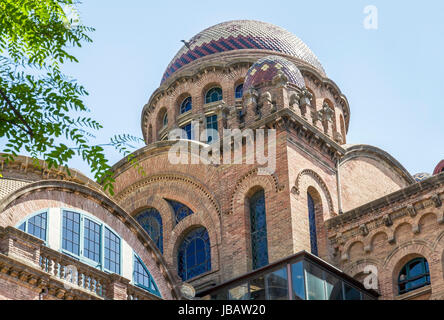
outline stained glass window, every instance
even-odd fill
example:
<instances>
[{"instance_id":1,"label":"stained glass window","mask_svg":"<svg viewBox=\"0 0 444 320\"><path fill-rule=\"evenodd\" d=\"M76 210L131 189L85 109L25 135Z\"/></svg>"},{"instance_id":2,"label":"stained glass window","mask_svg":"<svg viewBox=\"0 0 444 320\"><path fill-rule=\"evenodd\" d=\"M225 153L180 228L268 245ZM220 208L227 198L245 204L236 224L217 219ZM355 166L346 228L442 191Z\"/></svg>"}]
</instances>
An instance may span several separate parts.
<instances>
[{"instance_id":1,"label":"stained glass window","mask_svg":"<svg viewBox=\"0 0 444 320\"><path fill-rule=\"evenodd\" d=\"M235 98L238 99L242 98L243 94L243 84L239 84L235 89Z\"/></svg>"},{"instance_id":2,"label":"stained glass window","mask_svg":"<svg viewBox=\"0 0 444 320\"><path fill-rule=\"evenodd\" d=\"M154 242L162 254L163 252L163 228L162 219L160 214L155 208L150 208L138 214L135 218L148 234Z\"/></svg>"},{"instance_id":3,"label":"stained glass window","mask_svg":"<svg viewBox=\"0 0 444 320\"><path fill-rule=\"evenodd\" d=\"M216 131L218 131L217 115L214 115L206 117L206 128L208 129L212 129ZM217 139L217 137L213 137L213 132L209 131L207 137L207 142L209 143Z\"/></svg>"},{"instance_id":4,"label":"stained glass window","mask_svg":"<svg viewBox=\"0 0 444 320\"><path fill-rule=\"evenodd\" d=\"M176 224L189 215L193 214L193 211L185 205L179 202L172 200L169 199L165 199L171 206L173 209L175 216L175 222Z\"/></svg>"},{"instance_id":5,"label":"stained glass window","mask_svg":"<svg viewBox=\"0 0 444 320\"><path fill-rule=\"evenodd\" d=\"M204 227L200 227L193 230L187 234L179 246L178 255L178 273L184 282L185 281L211 270L211 256L209 235L207 231Z\"/></svg>"},{"instance_id":6,"label":"stained glass window","mask_svg":"<svg viewBox=\"0 0 444 320\"><path fill-rule=\"evenodd\" d=\"M192 99L189 95L189 97L185 98L182 102L180 106L180 112L181 114L191 110L192 108Z\"/></svg>"},{"instance_id":7,"label":"stained glass window","mask_svg":"<svg viewBox=\"0 0 444 320\"><path fill-rule=\"evenodd\" d=\"M166 111L163 117L163 125L164 127L168 125L168 115Z\"/></svg>"},{"instance_id":8,"label":"stained glass window","mask_svg":"<svg viewBox=\"0 0 444 320\"><path fill-rule=\"evenodd\" d=\"M402 269L400 273L398 278L398 282L399 294L407 293L408 292L430 284L430 279L429 266L427 260L424 258L415 258L407 263Z\"/></svg>"},{"instance_id":9,"label":"stained glass window","mask_svg":"<svg viewBox=\"0 0 444 320\"><path fill-rule=\"evenodd\" d=\"M120 275L120 238L107 228L105 226L105 246L104 250L105 264L105 269Z\"/></svg>"},{"instance_id":10,"label":"stained glass window","mask_svg":"<svg viewBox=\"0 0 444 320\"><path fill-rule=\"evenodd\" d=\"M310 239L311 249L311 253L315 255L318 255L317 239L316 230L315 209L315 205L313 199L309 193L307 193L308 205L309 223Z\"/></svg>"},{"instance_id":11,"label":"stained glass window","mask_svg":"<svg viewBox=\"0 0 444 320\"><path fill-rule=\"evenodd\" d=\"M160 293L157 286L148 269L145 265L140 258L135 255L134 256L134 263L133 280L135 284L136 285L160 297Z\"/></svg>"},{"instance_id":12,"label":"stained glass window","mask_svg":"<svg viewBox=\"0 0 444 320\"><path fill-rule=\"evenodd\" d=\"M222 100L222 89L219 87L214 87L209 90L208 91L205 96L205 103L210 103Z\"/></svg>"},{"instance_id":13,"label":"stained glass window","mask_svg":"<svg viewBox=\"0 0 444 320\"><path fill-rule=\"evenodd\" d=\"M80 214L75 212L67 211L63 211L63 217L62 240L62 248L67 251L76 255L80 255Z\"/></svg>"},{"instance_id":14,"label":"stained glass window","mask_svg":"<svg viewBox=\"0 0 444 320\"><path fill-rule=\"evenodd\" d=\"M253 195L250 199L250 213L251 235L252 259L253 269L257 269L264 266L268 264L268 252L267 235L266 220L265 199L264 190L260 190Z\"/></svg>"},{"instance_id":15,"label":"stained glass window","mask_svg":"<svg viewBox=\"0 0 444 320\"><path fill-rule=\"evenodd\" d=\"M47 239L47 212L42 212L44 213L37 214L28 219L17 228L32 235L44 241L48 240Z\"/></svg>"}]
</instances>

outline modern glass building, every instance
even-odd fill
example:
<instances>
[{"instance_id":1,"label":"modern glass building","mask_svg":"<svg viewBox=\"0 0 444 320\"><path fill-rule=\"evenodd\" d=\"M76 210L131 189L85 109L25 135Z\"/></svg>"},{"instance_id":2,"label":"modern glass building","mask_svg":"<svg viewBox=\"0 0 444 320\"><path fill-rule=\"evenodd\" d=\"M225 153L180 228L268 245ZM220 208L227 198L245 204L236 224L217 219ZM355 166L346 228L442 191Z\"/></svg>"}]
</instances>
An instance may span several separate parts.
<instances>
[{"instance_id":1,"label":"modern glass building","mask_svg":"<svg viewBox=\"0 0 444 320\"><path fill-rule=\"evenodd\" d=\"M303 251L289 257L271 264L207 290L198 293L197 296L209 300L376 300L379 295L376 291L366 289L362 283L310 253Z\"/></svg>"}]
</instances>

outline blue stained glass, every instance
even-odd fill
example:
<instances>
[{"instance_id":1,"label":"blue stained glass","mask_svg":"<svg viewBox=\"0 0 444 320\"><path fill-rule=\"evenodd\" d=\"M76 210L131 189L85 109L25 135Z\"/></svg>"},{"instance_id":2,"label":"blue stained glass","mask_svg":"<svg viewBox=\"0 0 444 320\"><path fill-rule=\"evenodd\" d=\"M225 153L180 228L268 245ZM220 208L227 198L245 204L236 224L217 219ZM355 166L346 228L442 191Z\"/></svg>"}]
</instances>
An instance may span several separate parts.
<instances>
[{"instance_id":1,"label":"blue stained glass","mask_svg":"<svg viewBox=\"0 0 444 320\"><path fill-rule=\"evenodd\" d=\"M107 228L105 226L105 269L120 275L120 238Z\"/></svg>"},{"instance_id":2,"label":"blue stained glass","mask_svg":"<svg viewBox=\"0 0 444 320\"><path fill-rule=\"evenodd\" d=\"M185 98L181 104L180 107L180 112L181 114L191 110L192 108L192 99L189 95L189 97Z\"/></svg>"},{"instance_id":3,"label":"blue stained glass","mask_svg":"<svg viewBox=\"0 0 444 320\"><path fill-rule=\"evenodd\" d=\"M257 269L264 266L268 264L268 251L267 236L266 221L265 198L264 191L260 190L253 195L250 199L250 214L251 236L252 258L253 265L253 269Z\"/></svg>"},{"instance_id":4,"label":"blue stained glass","mask_svg":"<svg viewBox=\"0 0 444 320\"><path fill-rule=\"evenodd\" d=\"M239 84L235 89L235 98L238 99L242 98L243 94L243 84Z\"/></svg>"},{"instance_id":5,"label":"blue stained glass","mask_svg":"<svg viewBox=\"0 0 444 320\"><path fill-rule=\"evenodd\" d=\"M219 87L214 87L207 91L205 98L205 103L210 103L222 100L222 89Z\"/></svg>"},{"instance_id":6,"label":"blue stained glass","mask_svg":"<svg viewBox=\"0 0 444 320\"><path fill-rule=\"evenodd\" d=\"M203 226L193 230L187 234L179 246L178 255L178 273L184 282L185 281L206 272L211 270L211 255L210 242L207 230Z\"/></svg>"},{"instance_id":7,"label":"blue stained glass","mask_svg":"<svg viewBox=\"0 0 444 320\"><path fill-rule=\"evenodd\" d=\"M153 208L149 208L136 216L135 218L148 234L154 242L162 254L163 252L163 228L162 219L160 214L157 210Z\"/></svg>"},{"instance_id":8,"label":"blue stained glass","mask_svg":"<svg viewBox=\"0 0 444 320\"><path fill-rule=\"evenodd\" d=\"M318 255L317 239L316 228L315 211L315 207L313 199L309 193L307 193L308 205L309 221L310 239L311 249L311 253L315 255Z\"/></svg>"},{"instance_id":9,"label":"blue stained glass","mask_svg":"<svg viewBox=\"0 0 444 320\"><path fill-rule=\"evenodd\" d=\"M185 205L179 202L173 200L167 199L165 199L171 206L173 209L175 216L175 222L176 224L180 222L181 220L190 215L193 214L193 211Z\"/></svg>"},{"instance_id":10,"label":"blue stained glass","mask_svg":"<svg viewBox=\"0 0 444 320\"><path fill-rule=\"evenodd\" d=\"M76 255L80 255L80 214L75 212L67 211L63 211L63 215L62 246L63 249Z\"/></svg>"}]
</instances>

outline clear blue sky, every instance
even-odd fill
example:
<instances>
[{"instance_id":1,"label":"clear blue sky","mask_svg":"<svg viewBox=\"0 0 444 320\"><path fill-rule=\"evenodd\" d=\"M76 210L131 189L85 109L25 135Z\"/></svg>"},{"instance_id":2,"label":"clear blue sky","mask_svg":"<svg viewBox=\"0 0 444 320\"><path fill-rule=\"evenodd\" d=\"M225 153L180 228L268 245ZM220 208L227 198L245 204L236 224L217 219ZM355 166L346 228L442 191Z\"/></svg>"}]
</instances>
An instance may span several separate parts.
<instances>
[{"instance_id":1,"label":"clear blue sky","mask_svg":"<svg viewBox=\"0 0 444 320\"><path fill-rule=\"evenodd\" d=\"M129 133L141 137L140 118L142 108L159 84L165 68L181 46L180 39L188 39L205 28L223 21L238 19L255 19L279 25L300 37L316 54L326 70L328 77L335 81L349 100L351 111L351 120L348 138L348 143L363 143L377 146L388 152L402 163L410 173L431 172L437 163L444 158L444 101L441 96L444 91L444 40L443 1L330 1L269 1L183 1L85 0L80 7L82 23L97 29L92 35L94 42L74 52L81 62L67 67L66 71L86 87L91 95L85 99L92 112L92 116L104 125L97 142L105 142L115 133ZM376 5L379 15L379 30L367 30L363 28L364 8L368 5ZM69 165L88 174L87 166L76 159ZM120 155L109 148L108 156L113 164L120 159Z\"/></svg>"}]
</instances>

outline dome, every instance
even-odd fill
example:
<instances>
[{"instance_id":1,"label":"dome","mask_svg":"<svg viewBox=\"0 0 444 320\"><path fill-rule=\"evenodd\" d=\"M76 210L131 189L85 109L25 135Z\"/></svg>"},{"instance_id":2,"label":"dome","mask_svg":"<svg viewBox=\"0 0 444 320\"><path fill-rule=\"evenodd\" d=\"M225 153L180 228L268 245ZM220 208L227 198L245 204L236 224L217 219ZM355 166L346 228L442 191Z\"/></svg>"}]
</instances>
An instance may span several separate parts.
<instances>
[{"instance_id":1,"label":"dome","mask_svg":"<svg viewBox=\"0 0 444 320\"><path fill-rule=\"evenodd\" d=\"M315 55L306 44L293 34L283 28L264 22L249 20L236 20L221 23L206 29L196 35L182 47L167 67L161 82L162 83L178 70L184 66L194 61L207 56L218 53L235 50L252 49L279 52L296 58L310 65L319 71L324 76L325 72L321 64Z\"/></svg>"},{"instance_id":2,"label":"dome","mask_svg":"<svg viewBox=\"0 0 444 320\"><path fill-rule=\"evenodd\" d=\"M431 175L427 173L418 173L414 175L413 174L413 179L414 177L415 181L419 182L429 178L430 176L431 178Z\"/></svg>"},{"instance_id":3,"label":"dome","mask_svg":"<svg viewBox=\"0 0 444 320\"><path fill-rule=\"evenodd\" d=\"M436 175L441 173L444 172L444 160L443 160L438 163L438 164L435 168L433 174Z\"/></svg>"},{"instance_id":4,"label":"dome","mask_svg":"<svg viewBox=\"0 0 444 320\"><path fill-rule=\"evenodd\" d=\"M289 82L295 85L299 88L305 88L305 83L304 78L299 70L293 63L282 57L278 56L267 56L260 59L250 67L248 71L245 79L243 88L245 92L249 89L258 85L264 82L273 80L274 77L280 72L286 76Z\"/></svg>"}]
</instances>

